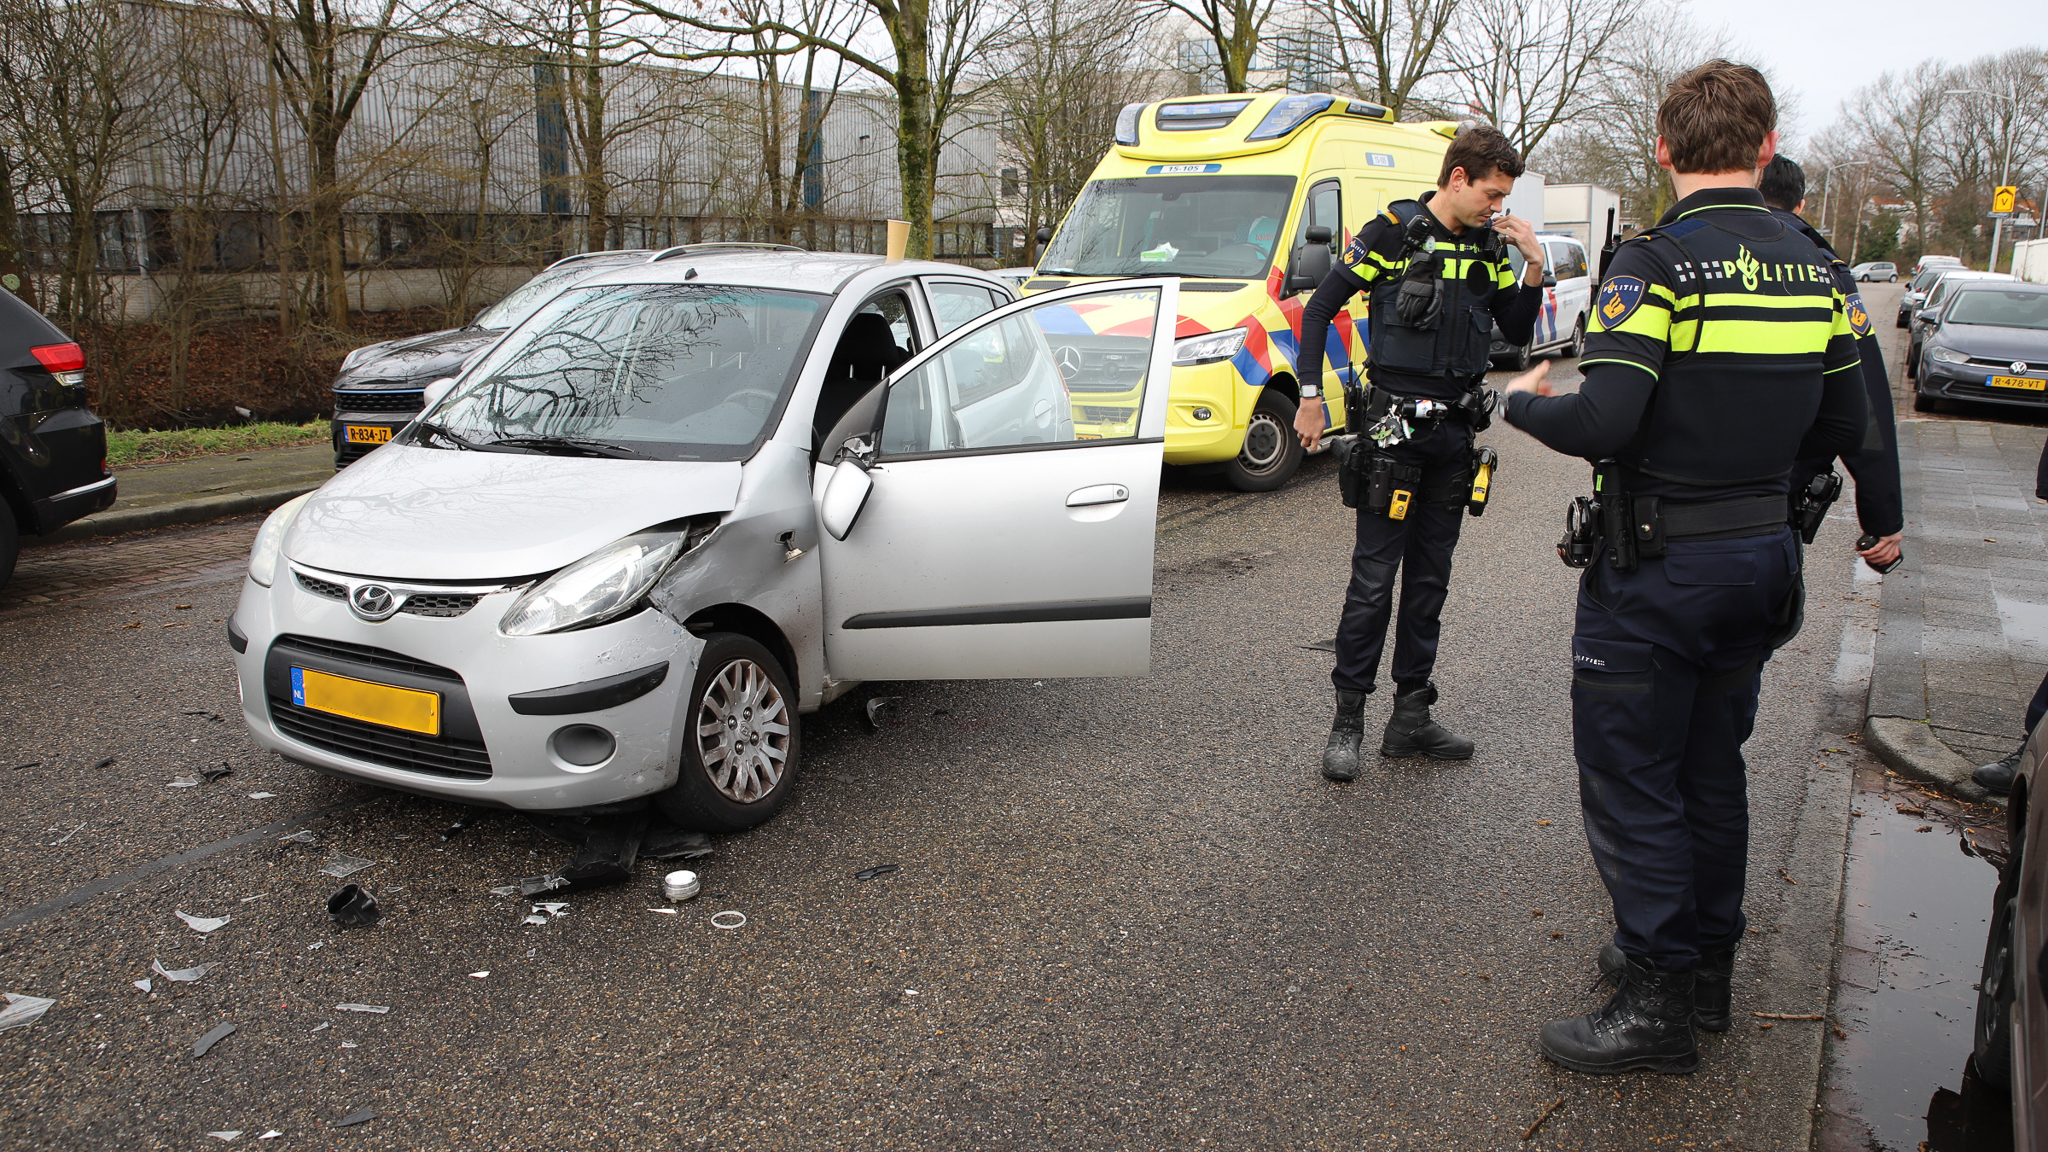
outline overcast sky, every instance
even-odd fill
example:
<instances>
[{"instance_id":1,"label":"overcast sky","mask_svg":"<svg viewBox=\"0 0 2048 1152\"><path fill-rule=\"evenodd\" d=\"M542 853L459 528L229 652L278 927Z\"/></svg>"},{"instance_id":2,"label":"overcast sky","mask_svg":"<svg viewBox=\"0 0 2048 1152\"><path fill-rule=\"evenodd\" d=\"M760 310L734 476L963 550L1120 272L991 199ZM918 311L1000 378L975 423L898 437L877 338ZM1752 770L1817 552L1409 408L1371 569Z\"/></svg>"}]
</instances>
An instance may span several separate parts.
<instances>
[{"instance_id":1,"label":"overcast sky","mask_svg":"<svg viewBox=\"0 0 2048 1152\"><path fill-rule=\"evenodd\" d=\"M1995 3L1990 0L1940 0L1936 3L1908 3L1903 0L1870 0L1855 4L1787 3L1783 0L1690 0L1682 5L1703 24L1724 24L1752 61L1768 66L1778 83L1799 90L1797 121L1785 125L1804 141L1836 121L1839 105L1884 72L1905 70L1925 59L1940 58L1953 65L2015 47L2038 46L2048 39L2048 18L2034 4Z\"/></svg>"}]
</instances>

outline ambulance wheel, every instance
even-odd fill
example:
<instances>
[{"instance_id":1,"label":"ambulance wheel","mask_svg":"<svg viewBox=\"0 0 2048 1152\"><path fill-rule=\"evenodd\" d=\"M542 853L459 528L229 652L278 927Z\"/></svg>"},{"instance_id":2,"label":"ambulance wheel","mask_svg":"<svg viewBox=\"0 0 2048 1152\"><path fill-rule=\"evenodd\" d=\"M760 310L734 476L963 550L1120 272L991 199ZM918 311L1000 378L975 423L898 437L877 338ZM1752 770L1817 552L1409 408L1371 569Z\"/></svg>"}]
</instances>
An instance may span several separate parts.
<instances>
[{"instance_id":1,"label":"ambulance wheel","mask_svg":"<svg viewBox=\"0 0 2048 1152\"><path fill-rule=\"evenodd\" d=\"M1305 452L1294 428L1297 406L1289 397L1273 388L1267 388L1261 393L1246 431L1244 443L1237 457L1224 466L1222 474L1233 488L1246 492L1264 492L1278 489L1298 471Z\"/></svg>"}]
</instances>

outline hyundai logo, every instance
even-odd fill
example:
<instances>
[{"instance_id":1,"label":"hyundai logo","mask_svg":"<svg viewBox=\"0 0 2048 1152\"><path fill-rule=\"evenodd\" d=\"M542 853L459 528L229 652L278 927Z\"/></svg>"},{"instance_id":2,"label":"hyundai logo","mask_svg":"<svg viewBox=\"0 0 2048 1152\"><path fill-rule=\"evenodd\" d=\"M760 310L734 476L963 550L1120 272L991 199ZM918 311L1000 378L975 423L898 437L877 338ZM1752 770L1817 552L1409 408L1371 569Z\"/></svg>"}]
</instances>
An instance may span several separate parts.
<instances>
[{"instance_id":1,"label":"hyundai logo","mask_svg":"<svg viewBox=\"0 0 2048 1152\"><path fill-rule=\"evenodd\" d=\"M386 587L378 584L365 584L354 587L349 596L349 604L352 611L358 618L371 622L383 621L395 613L402 603L402 598Z\"/></svg>"}]
</instances>

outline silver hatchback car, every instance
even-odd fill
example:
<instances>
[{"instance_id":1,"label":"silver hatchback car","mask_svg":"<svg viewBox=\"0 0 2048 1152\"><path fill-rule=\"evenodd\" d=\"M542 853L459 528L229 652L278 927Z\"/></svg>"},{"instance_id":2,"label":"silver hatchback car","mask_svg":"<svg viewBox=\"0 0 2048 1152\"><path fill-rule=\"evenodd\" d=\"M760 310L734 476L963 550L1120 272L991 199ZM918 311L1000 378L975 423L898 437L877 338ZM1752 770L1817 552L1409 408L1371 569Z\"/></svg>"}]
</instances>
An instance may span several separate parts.
<instances>
[{"instance_id":1,"label":"silver hatchback car","mask_svg":"<svg viewBox=\"0 0 2048 1152\"><path fill-rule=\"evenodd\" d=\"M774 814L791 790L802 744L800 719L862 680L1144 675L1149 668L1152 551L1178 287L1172 278L1096 283L1015 302L1003 281L957 265L696 245L582 282L529 318L458 379L434 385L425 411L386 446L272 515L261 529L230 629L246 722L259 744L314 769L454 801L532 811L603 811L653 800L672 821L709 832L749 828Z\"/></svg>"}]
</instances>

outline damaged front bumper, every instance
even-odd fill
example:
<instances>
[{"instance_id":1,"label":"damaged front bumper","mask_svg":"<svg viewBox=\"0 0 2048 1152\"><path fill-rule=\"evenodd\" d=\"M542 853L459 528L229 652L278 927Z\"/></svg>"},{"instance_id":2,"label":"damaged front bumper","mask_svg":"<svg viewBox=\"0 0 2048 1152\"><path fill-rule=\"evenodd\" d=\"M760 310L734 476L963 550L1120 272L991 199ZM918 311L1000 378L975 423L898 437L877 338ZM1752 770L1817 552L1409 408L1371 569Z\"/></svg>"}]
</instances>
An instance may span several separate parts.
<instances>
[{"instance_id":1,"label":"damaged front bumper","mask_svg":"<svg viewBox=\"0 0 2048 1152\"><path fill-rule=\"evenodd\" d=\"M681 717L704 644L671 618L651 609L598 627L530 637L506 637L497 625L522 588L504 587L448 591L421 613L401 611L377 623L359 618L334 590L349 578L283 562L270 589L247 580L230 626L245 720L258 744L304 765L364 782L465 803L534 811L591 809L644 797L674 785L681 757ZM309 673L438 696L437 731L420 733L305 706L303 685Z\"/></svg>"}]
</instances>

